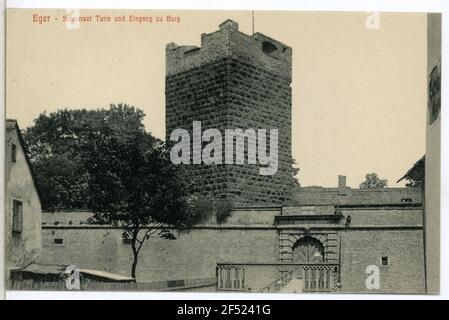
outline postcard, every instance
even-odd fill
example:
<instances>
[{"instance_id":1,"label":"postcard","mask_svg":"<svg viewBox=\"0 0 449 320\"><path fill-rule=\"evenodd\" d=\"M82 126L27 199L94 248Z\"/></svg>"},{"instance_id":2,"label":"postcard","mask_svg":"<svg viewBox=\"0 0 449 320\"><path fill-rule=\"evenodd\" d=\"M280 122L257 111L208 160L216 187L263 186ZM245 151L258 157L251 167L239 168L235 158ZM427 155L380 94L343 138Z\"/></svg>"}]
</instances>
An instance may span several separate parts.
<instances>
[{"instance_id":1,"label":"postcard","mask_svg":"<svg viewBox=\"0 0 449 320\"><path fill-rule=\"evenodd\" d=\"M441 13L412 12L144 10L132 9L6 9L5 227L5 290L163 292L306 293L439 294L440 277Z\"/></svg>"}]
</instances>

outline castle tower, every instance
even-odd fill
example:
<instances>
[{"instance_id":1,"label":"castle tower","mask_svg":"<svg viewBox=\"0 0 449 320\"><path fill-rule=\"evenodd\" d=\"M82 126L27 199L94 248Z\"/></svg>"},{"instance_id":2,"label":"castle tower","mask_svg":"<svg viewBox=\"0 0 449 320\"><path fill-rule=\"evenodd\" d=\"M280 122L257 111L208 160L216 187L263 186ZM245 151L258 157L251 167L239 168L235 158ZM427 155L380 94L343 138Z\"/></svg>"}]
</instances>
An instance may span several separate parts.
<instances>
[{"instance_id":1,"label":"castle tower","mask_svg":"<svg viewBox=\"0 0 449 320\"><path fill-rule=\"evenodd\" d=\"M196 180L201 191L219 198L232 198L235 205L272 205L284 203L289 200L292 185L291 130L291 63L292 49L280 42L259 33L249 36L239 31L237 23L228 19L220 25L218 30L212 33L201 35L201 47L191 46L181 46L171 43L166 46L166 138L168 142L173 130L180 128L188 130L192 139L192 121L201 121L201 131L214 128L221 132L223 139L223 153L225 153L225 129L234 129L266 129L266 137L269 138L270 129L278 129L278 169L274 175L260 175L260 164L248 164L247 148L245 148L245 164L193 164L185 165L189 175ZM270 142L267 138L266 146L270 147ZM249 139L244 138L246 147Z\"/></svg>"}]
</instances>

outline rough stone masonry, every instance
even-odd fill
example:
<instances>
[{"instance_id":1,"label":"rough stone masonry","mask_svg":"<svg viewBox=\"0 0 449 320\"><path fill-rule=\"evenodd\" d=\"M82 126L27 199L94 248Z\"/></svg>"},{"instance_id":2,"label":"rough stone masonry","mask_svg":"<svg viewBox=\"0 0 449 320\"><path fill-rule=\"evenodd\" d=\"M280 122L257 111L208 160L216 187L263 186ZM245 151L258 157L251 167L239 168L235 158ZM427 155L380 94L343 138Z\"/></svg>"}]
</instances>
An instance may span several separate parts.
<instances>
[{"instance_id":1,"label":"rough stone masonry","mask_svg":"<svg viewBox=\"0 0 449 320\"><path fill-rule=\"evenodd\" d=\"M292 171L291 140L291 81L292 51L291 47L259 33L249 36L239 31L237 23L229 19L220 25L218 31L201 35L201 47L191 46L181 46L171 43L166 46L166 140L170 145L170 134L174 129L187 129L192 137L192 122L201 120L202 130L217 129L224 135L225 129L278 129L278 169L275 175L265 176L259 174L259 165L251 164L226 164L218 165L190 164L185 166L188 176L195 180L200 192L218 198L229 198L237 205L274 205L289 202L293 184Z\"/></svg>"}]
</instances>

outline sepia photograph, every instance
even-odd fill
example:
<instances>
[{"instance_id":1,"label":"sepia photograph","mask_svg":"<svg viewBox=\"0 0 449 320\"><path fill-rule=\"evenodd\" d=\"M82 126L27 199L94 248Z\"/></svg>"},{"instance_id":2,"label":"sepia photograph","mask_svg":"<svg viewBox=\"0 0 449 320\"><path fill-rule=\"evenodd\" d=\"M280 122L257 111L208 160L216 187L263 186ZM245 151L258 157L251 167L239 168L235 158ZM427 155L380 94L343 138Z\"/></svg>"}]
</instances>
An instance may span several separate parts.
<instances>
[{"instance_id":1,"label":"sepia photograph","mask_svg":"<svg viewBox=\"0 0 449 320\"><path fill-rule=\"evenodd\" d=\"M428 12L221 10L67 9L6 8L4 161L5 287L7 291L52 291L317 294L389 294L438 295L440 291L440 177L442 14Z\"/></svg>"}]
</instances>

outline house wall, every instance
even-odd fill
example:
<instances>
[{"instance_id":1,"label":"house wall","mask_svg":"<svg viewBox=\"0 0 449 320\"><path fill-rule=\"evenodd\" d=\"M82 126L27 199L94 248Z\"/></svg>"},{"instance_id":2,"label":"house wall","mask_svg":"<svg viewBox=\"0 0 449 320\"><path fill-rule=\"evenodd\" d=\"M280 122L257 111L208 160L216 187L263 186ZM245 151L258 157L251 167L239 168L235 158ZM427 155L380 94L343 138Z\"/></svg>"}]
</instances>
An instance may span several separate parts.
<instances>
[{"instance_id":1,"label":"house wall","mask_svg":"<svg viewBox=\"0 0 449 320\"><path fill-rule=\"evenodd\" d=\"M15 128L9 128L6 134L5 157L5 216L5 244L7 252L6 265L7 269L14 267L21 267L35 260L41 252L41 209L40 200L33 181L32 175L19 140L17 132ZM13 237L12 232L12 221L13 199L22 201L23 222L20 237ZM15 163L11 161L12 144L16 145L17 150Z\"/></svg>"},{"instance_id":2,"label":"house wall","mask_svg":"<svg viewBox=\"0 0 449 320\"><path fill-rule=\"evenodd\" d=\"M427 293L439 294L440 288L440 204L441 148L441 92L439 89L435 96L428 94L428 109L426 123L426 148L425 171L425 240L427 283ZM430 13L427 15L428 25L428 65L429 83L431 80L430 76L432 71L441 59L441 13ZM438 113L435 119L431 116L430 105L438 106ZM441 79L435 79L440 86L441 84ZM440 74L433 75L440 77Z\"/></svg>"}]
</instances>

